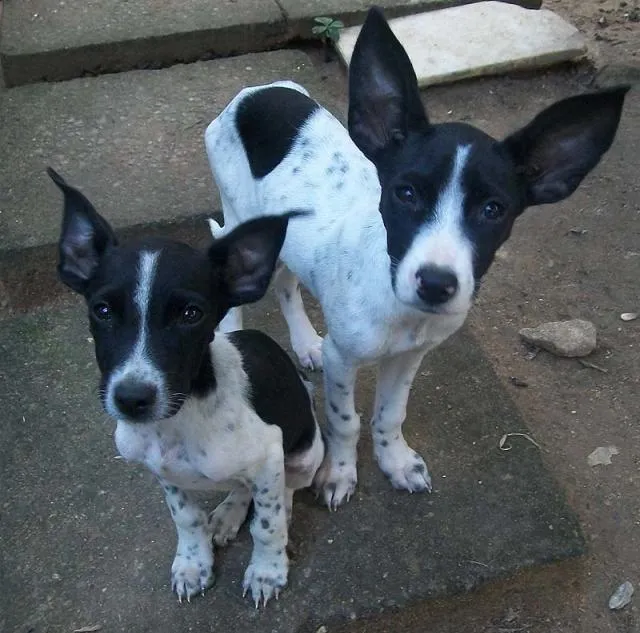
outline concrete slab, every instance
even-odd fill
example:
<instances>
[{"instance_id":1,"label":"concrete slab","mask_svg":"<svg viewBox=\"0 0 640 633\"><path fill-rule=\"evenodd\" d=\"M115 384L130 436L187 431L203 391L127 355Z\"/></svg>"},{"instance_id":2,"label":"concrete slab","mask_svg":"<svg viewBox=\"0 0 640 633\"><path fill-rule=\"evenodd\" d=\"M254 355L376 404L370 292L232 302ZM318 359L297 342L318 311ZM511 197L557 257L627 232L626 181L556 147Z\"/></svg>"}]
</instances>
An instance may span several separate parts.
<instances>
[{"instance_id":1,"label":"concrete slab","mask_svg":"<svg viewBox=\"0 0 640 633\"><path fill-rule=\"evenodd\" d=\"M543 67L581 57L586 53L586 40L577 29L556 14L548 10L534 11L506 3L491 1L440 10L396 19L391 22L391 27L406 49L415 69L420 87L473 77ZM353 27L344 31L338 43L338 51L344 62L349 63L360 27Z\"/></svg>"},{"instance_id":2,"label":"concrete slab","mask_svg":"<svg viewBox=\"0 0 640 633\"><path fill-rule=\"evenodd\" d=\"M432 495L408 495L393 490L372 463L368 436L361 444L360 487L349 505L334 514L319 506L309 493L298 494L294 507L290 587L263 612L241 597L241 577L250 555L249 531L243 529L238 542L217 554L217 585L203 597L180 607L171 593L168 580L175 544L174 530L157 485L145 470L114 459L113 425L99 409L96 372L82 304L71 297L62 304L3 322L0 331L0 388L3 398L0 486L0 573L4 585L0 597L0 622L4 631L65 633L96 624L108 632L164 633L193 630L233 633L288 633L305 632L402 607L423 600L469 591L491 580L508 577L518 570L582 554L584 547L577 520L567 506L560 490L544 469L538 448L515 438L511 452L499 451L498 441L505 432L526 431L524 423L474 340L464 332L429 356L418 377L410 403L406 428L409 442L427 457L436 487ZM248 313L248 326L261 327L283 342L287 339L272 294ZM366 421L372 399L372 373L364 373L357 398Z\"/></svg>"},{"instance_id":3,"label":"concrete slab","mask_svg":"<svg viewBox=\"0 0 640 633\"><path fill-rule=\"evenodd\" d=\"M297 37L310 38L312 21L315 16L327 14L342 18L347 24L358 24L370 3L364 0L201 0L176 0L134 0L7 0L0 40L0 53L7 85L14 86L41 80L61 80L91 74L164 66L207 58L267 50ZM473 0L381 0L390 15L398 15L458 4ZM541 0L505 0L534 8L540 7Z\"/></svg>"},{"instance_id":4,"label":"concrete slab","mask_svg":"<svg viewBox=\"0 0 640 633\"><path fill-rule=\"evenodd\" d=\"M35 84L0 92L0 183L0 253L51 244L57 240L61 209L60 195L43 171L50 164L83 190L117 227L123 227L184 219L194 215L204 216L219 207L204 149L203 136L206 126L242 87L288 78L301 82L317 94L326 93L325 84L305 54L295 51L278 51L171 67L158 71L135 71L49 84Z\"/></svg>"},{"instance_id":5,"label":"concrete slab","mask_svg":"<svg viewBox=\"0 0 640 633\"><path fill-rule=\"evenodd\" d=\"M6 0L0 41L0 53L7 85L12 86L42 80L59 80L91 74L158 66L197 60L206 55L211 57L266 50L286 41L286 23L276 0L162 0L131 1L111 0Z\"/></svg>"},{"instance_id":6,"label":"concrete slab","mask_svg":"<svg viewBox=\"0 0 640 633\"><path fill-rule=\"evenodd\" d=\"M348 26L361 24L366 13L372 4L371 0L278 0L285 13L292 34L297 37L309 39L314 17L321 16L329 16L340 19ZM386 17L390 18L423 12L436 10L458 5L472 3L480 0L380 0L373 3L384 8ZM542 4L542 0L502 0L511 3L537 10Z\"/></svg>"}]
</instances>

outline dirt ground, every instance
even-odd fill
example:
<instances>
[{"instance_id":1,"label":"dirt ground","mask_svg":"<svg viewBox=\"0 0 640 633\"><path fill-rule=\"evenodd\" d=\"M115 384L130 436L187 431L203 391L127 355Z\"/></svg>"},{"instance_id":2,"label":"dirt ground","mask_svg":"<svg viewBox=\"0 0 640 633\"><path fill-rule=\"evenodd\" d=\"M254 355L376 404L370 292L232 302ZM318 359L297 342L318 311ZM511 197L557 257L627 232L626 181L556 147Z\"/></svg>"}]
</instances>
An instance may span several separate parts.
<instances>
[{"instance_id":1,"label":"dirt ground","mask_svg":"<svg viewBox=\"0 0 640 633\"><path fill-rule=\"evenodd\" d=\"M415 631L493 633L640 633L640 595L621 612L611 612L606 605L611 592L628 579L640 590L640 319L624 323L620 313L640 311L640 97L638 88L629 95L617 143L597 170L570 200L556 206L529 210L523 215L487 277L468 323L491 359L497 373L523 413L531 431L544 450L544 461L562 486L581 521L588 546L586 559L547 572L528 574L451 603L425 606L404 619L393 616L350 629L364 632ZM587 34L594 67L568 68L528 77L499 78L428 90L425 101L435 121L447 116L472 122L499 137L552 101L599 83L638 81L640 73L640 3L621 0L546 0L543 5L565 16ZM541 352L534 357L519 340L519 329L566 318L582 318L594 322L598 329L598 348L588 359L596 368ZM586 457L598 446L616 445L620 452L609 466L589 467ZM514 377L528 386L514 386Z\"/></svg>"}]
</instances>

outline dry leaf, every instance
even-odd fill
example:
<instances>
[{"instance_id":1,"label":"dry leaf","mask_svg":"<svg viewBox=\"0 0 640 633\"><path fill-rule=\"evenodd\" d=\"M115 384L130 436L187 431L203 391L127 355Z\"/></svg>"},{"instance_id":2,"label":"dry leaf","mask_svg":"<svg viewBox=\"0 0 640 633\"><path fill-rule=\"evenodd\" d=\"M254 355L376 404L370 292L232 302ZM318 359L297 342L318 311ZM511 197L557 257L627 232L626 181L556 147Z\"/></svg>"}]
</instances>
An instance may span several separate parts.
<instances>
[{"instance_id":1,"label":"dry leaf","mask_svg":"<svg viewBox=\"0 0 640 633\"><path fill-rule=\"evenodd\" d=\"M513 446L506 444L509 437L523 437L533 444L538 448L542 450L540 445L531 437L525 433L507 433L502 436L499 442L499 446L500 450L507 451L511 450Z\"/></svg>"},{"instance_id":2,"label":"dry leaf","mask_svg":"<svg viewBox=\"0 0 640 633\"><path fill-rule=\"evenodd\" d=\"M588 463L590 466L603 465L607 465L612 464L611 457L619 454L619 449L614 446L603 446L595 449L588 457Z\"/></svg>"}]
</instances>

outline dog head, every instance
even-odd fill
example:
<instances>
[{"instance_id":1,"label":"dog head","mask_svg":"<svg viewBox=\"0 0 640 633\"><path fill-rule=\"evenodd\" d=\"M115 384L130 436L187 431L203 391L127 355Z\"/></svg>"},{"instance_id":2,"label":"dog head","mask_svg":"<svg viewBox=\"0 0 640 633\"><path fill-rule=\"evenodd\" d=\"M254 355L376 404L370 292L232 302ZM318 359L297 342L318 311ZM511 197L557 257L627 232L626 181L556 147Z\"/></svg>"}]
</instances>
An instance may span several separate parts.
<instances>
[{"instance_id":1,"label":"dog head","mask_svg":"<svg viewBox=\"0 0 640 633\"><path fill-rule=\"evenodd\" d=\"M467 311L481 279L490 266L498 248L509 237L514 221L527 207L557 202L569 196L610 147L617 130L627 86L565 99L544 110L526 126L500 142L470 125L459 123L431 124L421 101L416 76L406 52L392 32L379 9L372 8L356 42L350 66L348 131L355 143L377 169L382 189L380 211L387 233L387 245L395 294L402 302L424 311L447 314Z\"/></svg>"},{"instance_id":2,"label":"dog head","mask_svg":"<svg viewBox=\"0 0 640 633\"><path fill-rule=\"evenodd\" d=\"M58 276L68 286L84 296L87 303L97 362L101 372L101 397L106 411L115 418L135 422L153 421L175 415L189 395L204 397L216 385L208 350L216 327L229 308L259 300L266 292L284 239L289 218L293 215L263 217L241 225L203 252L176 241L152 239L120 244L110 226L81 192L68 184L50 168L48 174L64 194L64 213L59 246Z\"/></svg>"}]
</instances>

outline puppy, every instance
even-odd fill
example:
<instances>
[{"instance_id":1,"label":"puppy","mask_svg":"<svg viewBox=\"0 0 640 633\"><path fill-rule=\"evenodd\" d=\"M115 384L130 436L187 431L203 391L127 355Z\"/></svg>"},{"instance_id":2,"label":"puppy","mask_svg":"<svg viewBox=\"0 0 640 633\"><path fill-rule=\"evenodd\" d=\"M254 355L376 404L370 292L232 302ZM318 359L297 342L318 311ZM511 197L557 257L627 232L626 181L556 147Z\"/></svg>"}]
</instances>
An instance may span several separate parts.
<instances>
[{"instance_id":1,"label":"puppy","mask_svg":"<svg viewBox=\"0 0 640 633\"><path fill-rule=\"evenodd\" d=\"M221 195L226 231L246 220L288 208L310 208L315 212L290 226L280 255L285 266L275 283L295 351L303 366L324 369L327 419L327 456L315 480L332 509L350 497L357 482L356 453L360 424L354 405L354 385L358 367L369 362L379 366L372 426L375 456L379 465L395 487L413 492L429 490L432 483L424 460L408 446L401 432L410 388L425 353L453 334L464 322L482 278L501 244L509 237L514 221L529 206L558 202L570 195L613 143L627 86L574 97L552 105L502 142L464 123L433 124L428 120L409 58L377 8L370 9L352 55L349 77L348 131L297 84L284 82L244 89L207 128L205 142L210 164ZM320 302L328 331L323 343L306 316L300 294L299 279ZM238 327L242 318L237 310L222 325Z\"/></svg>"},{"instance_id":2,"label":"puppy","mask_svg":"<svg viewBox=\"0 0 640 633\"><path fill-rule=\"evenodd\" d=\"M266 291L292 214L257 219L241 225L203 253L173 240L149 239L120 244L108 223L79 191L51 169L47 172L64 194L64 216L59 244L59 275L62 281L85 298L101 377L101 399L107 413L117 420L115 442L123 458L145 464L160 480L177 530L178 544L171 571L171 585L181 601L203 592L214 583L212 538L221 547L236 536L253 499L254 515L250 529L255 546L243 582L244 593L250 590L257 607L260 600L265 604L286 585L288 572L287 539L294 490L309 486L323 458L324 446L316 421L311 396L290 358L272 339L254 330L214 336L215 328L229 308L259 300ZM231 490L226 499L208 517L192 491Z\"/></svg>"}]
</instances>

